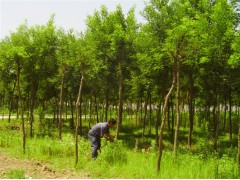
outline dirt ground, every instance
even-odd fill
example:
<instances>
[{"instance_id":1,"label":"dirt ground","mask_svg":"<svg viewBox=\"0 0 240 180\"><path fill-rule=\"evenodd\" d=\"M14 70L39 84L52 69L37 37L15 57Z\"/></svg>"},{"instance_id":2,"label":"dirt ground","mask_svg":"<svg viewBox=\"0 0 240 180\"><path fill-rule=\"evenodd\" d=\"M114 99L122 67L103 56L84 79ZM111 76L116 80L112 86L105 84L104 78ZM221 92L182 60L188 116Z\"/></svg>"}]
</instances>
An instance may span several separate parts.
<instances>
[{"instance_id":1,"label":"dirt ground","mask_svg":"<svg viewBox=\"0 0 240 180\"><path fill-rule=\"evenodd\" d=\"M45 163L35 160L25 160L13 158L10 158L6 153L0 152L0 177L7 178L7 173L11 170L20 170L24 171L24 175L26 179L87 179L89 178L87 174L85 175L77 175L73 172L69 171L61 172L57 172L49 168L49 164Z\"/></svg>"}]
</instances>

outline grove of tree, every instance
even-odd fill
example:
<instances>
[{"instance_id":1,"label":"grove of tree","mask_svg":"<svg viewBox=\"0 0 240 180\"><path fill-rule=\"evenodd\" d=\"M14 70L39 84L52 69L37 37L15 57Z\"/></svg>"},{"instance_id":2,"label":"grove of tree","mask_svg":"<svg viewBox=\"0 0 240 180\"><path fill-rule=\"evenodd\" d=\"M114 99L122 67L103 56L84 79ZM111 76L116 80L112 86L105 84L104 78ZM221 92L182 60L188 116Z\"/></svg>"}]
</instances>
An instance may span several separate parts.
<instances>
[{"instance_id":1,"label":"grove of tree","mask_svg":"<svg viewBox=\"0 0 240 180\"><path fill-rule=\"evenodd\" d=\"M104 5L86 18L86 31L65 30L56 26L53 15L45 25L37 25L29 27L27 21L0 41L0 107L2 116L7 115L10 123L13 113L22 121L23 141L23 153L25 150L27 134L30 138L34 136L35 121L45 122L44 119L48 119L58 127L58 139L62 140L62 131L67 119L70 119L69 127L76 136L76 164L78 160L78 137L87 134L87 129L96 123L106 121L111 117L117 118L116 139L121 139L121 132L125 124L129 123L133 126L140 126L142 130L141 136L154 135L156 145L159 151L157 166L157 170L160 171L164 145L163 141L166 136L170 136L174 145L174 156L177 156L179 128L183 127L188 129L186 146L190 149L194 147L193 136L197 128L205 129L211 140L212 149L219 151L219 136L223 133L229 133L228 146L240 146L240 128L239 124L240 114L240 64L239 3L235 0L149 0L141 13L147 22L142 24L137 21L134 7L129 10L128 14L124 14L120 5L116 7L116 11L110 12ZM84 116L88 123L88 127L83 126ZM238 160L240 169L240 150ZM236 140L238 136L238 144Z\"/></svg>"}]
</instances>

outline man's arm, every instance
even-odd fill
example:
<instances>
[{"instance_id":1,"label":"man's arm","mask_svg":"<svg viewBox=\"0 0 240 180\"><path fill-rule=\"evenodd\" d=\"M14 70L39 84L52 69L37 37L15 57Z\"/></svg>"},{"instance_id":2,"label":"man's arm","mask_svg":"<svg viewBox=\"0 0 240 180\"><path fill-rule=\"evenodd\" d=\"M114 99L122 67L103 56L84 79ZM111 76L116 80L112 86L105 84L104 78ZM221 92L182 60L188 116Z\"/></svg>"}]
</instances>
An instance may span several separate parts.
<instances>
[{"instance_id":1,"label":"man's arm","mask_svg":"<svg viewBox=\"0 0 240 180\"><path fill-rule=\"evenodd\" d=\"M105 138L111 142L115 141L114 140L114 135L113 137L110 133L106 133L104 136Z\"/></svg>"}]
</instances>

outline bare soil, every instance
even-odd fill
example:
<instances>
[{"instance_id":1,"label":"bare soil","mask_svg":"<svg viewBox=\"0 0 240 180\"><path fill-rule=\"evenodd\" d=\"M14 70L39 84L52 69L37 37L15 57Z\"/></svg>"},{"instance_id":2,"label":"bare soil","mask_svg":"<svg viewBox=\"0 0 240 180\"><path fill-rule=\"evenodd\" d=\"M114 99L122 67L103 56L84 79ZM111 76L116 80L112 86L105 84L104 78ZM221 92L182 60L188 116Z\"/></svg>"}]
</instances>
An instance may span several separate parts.
<instances>
[{"instance_id":1,"label":"bare soil","mask_svg":"<svg viewBox=\"0 0 240 180\"><path fill-rule=\"evenodd\" d=\"M50 164L36 160L32 159L33 160L25 160L14 158L9 157L6 153L0 152L0 178L7 178L7 173L12 170L20 170L24 171L24 175L26 179L85 179L89 178L89 175L85 174L81 175L78 175L73 171L64 170L60 172L55 172L57 171L50 169Z\"/></svg>"}]
</instances>

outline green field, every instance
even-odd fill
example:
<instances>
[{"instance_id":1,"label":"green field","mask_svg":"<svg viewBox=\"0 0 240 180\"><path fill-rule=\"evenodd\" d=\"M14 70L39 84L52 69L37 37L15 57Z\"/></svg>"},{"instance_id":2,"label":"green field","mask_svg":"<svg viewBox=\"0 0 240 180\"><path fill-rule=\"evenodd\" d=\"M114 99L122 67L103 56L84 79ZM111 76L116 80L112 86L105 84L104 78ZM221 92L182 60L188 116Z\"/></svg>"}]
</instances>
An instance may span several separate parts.
<instances>
[{"instance_id":1,"label":"green field","mask_svg":"<svg viewBox=\"0 0 240 180\"><path fill-rule=\"evenodd\" d=\"M102 140L102 149L96 161L91 159L91 149L85 132L79 141L79 160L77 166L75 163L75 139L73 134L67 126L65 127L62 141L57 140L57 128L45 126L41 126L41 128L35 126L35 136L32 138L27 137L26 151L23 155L22 144L22 134L21 130L11 130L10 126L17 126L21 123L13 119L9 125L7 120L1 120L0 129L0 151L5 152L11 157L22 159L34 159L49 163L49 167L57 172L66 171L74 171L76 177L80 177L84 174L91 178L225 178L239 178L238 174L237 155L237 148L233 146L231 147L220 147L218 152L214 152L210 141L206 138L200 137L196 131L194 134L194 145L191 150L187 148L186 139L184 136L180 136L181 141L179 145L176 159L173 158L173 148L168 133L164 134L165 137L163 155L161 166L161 171L157 174L157 160L158 152L155 146L154 136L148 136L142 138L140 132L141 128L124 126L119 140L112 143ZM25 172L19 171L10 174L9 178L19 178ZM225 136L221 136L219 143L223 143ZM184 129L180 129L180 135L186 133Z\"/></svg>"}]
</instances>

